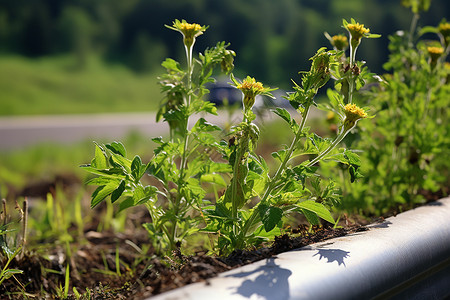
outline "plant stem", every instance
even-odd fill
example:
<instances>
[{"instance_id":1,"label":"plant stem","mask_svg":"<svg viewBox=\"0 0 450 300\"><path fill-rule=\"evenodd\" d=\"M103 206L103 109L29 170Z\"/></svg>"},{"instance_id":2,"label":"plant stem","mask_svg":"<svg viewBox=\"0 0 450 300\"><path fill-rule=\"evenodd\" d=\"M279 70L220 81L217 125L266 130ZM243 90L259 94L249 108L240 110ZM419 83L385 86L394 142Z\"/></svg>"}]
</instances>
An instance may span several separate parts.
<instances>
[{"instance_id":1,"label":"plant stem","mask_svg":"<svg viewBox=\"0 0 450 300\"><path fill-rule=\"evenodd\" d=\"M348 103L351 104L352 102L352 98L354 91L355 80L353 72L353 68L355 63L356 58L356 54L357 46L355 47L352 46L352 43L350 43L350 62L349 60L350 67L349 72L351 72L348 78L349 87L348 94Z\"/></svg>"},{"instance_id":2,"label":"plant stem","mask_svg":"<svg viewBox=\"0 0 450 300\"><path fill-rule=\"evenodd\" d=\"M291 158L292 154L295 149L298 142L302 135L302 133L309 111L310 106L305 108L305 109L302 115L302 121L298 130L282 162L278 168L274 176L270 181L268 186L259 204L266 202L270 194L276 186L277 182L282 174L287 164ZM245 237L248 231L253 225L257 221L258 213L256 209L254 209L250 217L246 222L242 230L241 235L243 237Z\"/></svg>"},{"instance_id":3,"label":"plant stem","mask_svg":"<svg viewBox=\"0 0 450 300\"><path fill-rule=\"evenodd\" d=\"M187 95L184 96L185 101L184 106L185 104L186 114L184 119L183 134L183 151L181 156L180 169L180 175L178 185L178 192L173 202L174 214L176 217L179 214L182 197L180 194L180 190L183 186L185 171L187 167L187 157L189 138L189 109L191 102L192 77L193 69L193 61L192 57L193 45L189 46L189 47L185 45L185 49L187 62ZM174 250L176 237L177 227L177 221L175 221L172 226L170 232L169 241L170 239L170 248Z\"/></svg>"},{"instance_id":4,"label":"plant stem","mask_svg":"<svg viewBox=\"0 0 450 300\"><path fill-rule=\"evenodd\" d=\"M344 129L344 125L343 124L341 133L339 134L328 148L322 152L314 159L307 165L308 167L312 166L323 158L339 144L345 137L350 131L353 127L347 130Z\"/></svg>"},{"instance_id":5,"label":"plant stem","mask_svg":"<svg viewBox=\"0 0 450 300\"><path fill-rule=\"evenodd\" d=\"M420 16L418 13L414 13L410 26L410 28L408 38L408 45L411 49L413 46L413 35L417 25L418 19L419 21Z\"/></svg>"}]
</instances>

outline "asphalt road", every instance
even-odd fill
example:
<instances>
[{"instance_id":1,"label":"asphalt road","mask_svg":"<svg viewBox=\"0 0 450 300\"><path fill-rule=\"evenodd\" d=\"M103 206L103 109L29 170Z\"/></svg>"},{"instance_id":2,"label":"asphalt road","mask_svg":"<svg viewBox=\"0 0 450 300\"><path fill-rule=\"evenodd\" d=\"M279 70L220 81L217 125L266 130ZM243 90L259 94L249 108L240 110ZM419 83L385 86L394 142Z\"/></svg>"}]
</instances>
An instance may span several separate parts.
<instances>
[{"instance_id":1,"label":"asphalt road","mask_svg":"<svg viewBox=\"0 0 450 300\"><path fill-rule=\"evenodd\" d=\"M0 117L0 150L10 150L19 149L33 144L53 142L58 143L68 144L83 140L112 139L110 140L120 139L131 132L136 131L148 136L153 137L167 134L168 130L168 125L164 122L155 122L155 113L124 113L120 114L78 115L38 116L6 117ZM223 125L229 119L227 115L222 113L220 116L208 116L207 120L215 124ZM191 124L192 126L200 116L192 117Z\"/></svg>"},{"instance_id":2,"label":"asphalt road","mask_svg":"<svg viewBox=\"0 0 450 300\"><path fill-rule=\"evenodd\" d=\"M9 150L20 149L33 144L50 142L68 144L84 140L117 140L122 138L131 132L136 131L148 136L153 137L167 134L168 130L168 125L164 122L155 122L155 113L123 113L119 114L77 115L37 116L7 117L0 117L0 150ZM219 116L208 115L207 121L222 126L231 120L234 124L240 122L242 117L237 114L230 117L226 112L219 112ZM263 121L269 121L274 118L274 114L266 114ZM200 116L195 116L190 120L192 126ZM261 122L261 117L256 120ZM318 111L313 114L317 115Z\"/></svg>"}]
</instances>

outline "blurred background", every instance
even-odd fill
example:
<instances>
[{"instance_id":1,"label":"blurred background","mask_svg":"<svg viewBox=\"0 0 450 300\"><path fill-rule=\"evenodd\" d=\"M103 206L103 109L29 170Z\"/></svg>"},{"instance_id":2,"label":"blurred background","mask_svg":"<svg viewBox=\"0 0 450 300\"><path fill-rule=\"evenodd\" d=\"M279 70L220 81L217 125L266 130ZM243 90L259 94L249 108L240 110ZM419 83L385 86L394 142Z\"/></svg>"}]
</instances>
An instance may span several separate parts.
<instances>
[{"instance_id":1,"label":"blurred background","mask_svg":"<svg viewBox=\"0 0 450 300\"><path fill-rule=\"evenodd\" d=\"M0 115L9 115L139 111L154 110L160 98L156 77L163 71L159 64L166 56L184 62L180 34L163 27L177 18L210 26L205 35L198 39L195 50L200 51L221 41L231 42L230 48L237 52L235 73L239 76L250 75L271 86L290 89L291 85L290 79L298 77L298 71L309 68L308 58L312 56L319 47L329 45L323 34L324 30L332 34L345 33L341 26L343 18L353 18L369 27L373 33L382 33L382 39L366 40L357 55L364 58L372 71L380 73L388 55L388 35L398 30L408 30L412 16L410 9L404 8L399 0L245 0L211 1L207 0L23 0L0 0ZM419 25L437 25L442 18L447 17L450 10L450 2L446 0L433 0L429 11L421 15Z\"/></svg>"},{"instance_id":2,"label":"blurred background","mask_svg":"<svg viewBox=\"0 0 450 300\"><path fill-rule=\"evenodd\" d=\"M23 150L28 141L45 143L53 139L41 137L38 132L46 132L51 136L57 136L50 128L69 126L81 126L95 120L96 124L84 128L84 134L93 136L93 128L108 127L113 138L124 130L111 125L120 118L113 114L107 123L98 117L71 119L67 114L77 114L155 112L161 97L156 77L164 71L159 64L168 56L185 63L180 34L164 27L176 18L211 26L204 35L197 39L195 50L201 52L220 41L228 41L237 54L235 74L238 78L249 75L269 86L290 90L291 78L298 79L298 72L309 68L309 58L322 46L330 47L322 32L326 31L332 35L345 32L341 26L343 17L348 20L352 17L376 33L382 34L382 38L365 40L358 51L358 58L364 58L372 72L382 73L388 54L388 36L399 30L408 30L412 17L411 10L402 6L400 0L226 0L45 0L0 0L0 131L7 132L0 139L0 182L15 182L19 187L25 184L24 173L34 176L48 176L60 168L72 169L86 161L86 150L90 155L93 150L91 141L84 146L85 152L79 151L73 146L69 149L53 144L41 145L39 149ZM432 0L430 10L420 15L419 26L436 25L450 12L450 2L446 0ZM152 127L144 121L150 118L146 115L134 115L130 116L136 126ZM148 135L140 145L135 134L128 143L148 150ZM78 137L74 132L62 131L60 135L66 139ZM38 118L32 115L63 115L66 117ZM14 127L28 130L20 133L7 131Z\"/></svg>"}]
</instances>

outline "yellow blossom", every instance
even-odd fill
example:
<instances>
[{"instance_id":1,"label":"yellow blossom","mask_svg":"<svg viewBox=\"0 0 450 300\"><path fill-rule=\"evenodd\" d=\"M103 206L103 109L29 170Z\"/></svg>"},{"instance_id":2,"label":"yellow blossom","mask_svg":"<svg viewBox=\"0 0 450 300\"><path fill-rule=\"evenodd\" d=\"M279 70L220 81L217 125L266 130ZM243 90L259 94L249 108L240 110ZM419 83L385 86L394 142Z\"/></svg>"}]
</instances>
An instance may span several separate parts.
<instances>
[{"instance_id":1,"label":"yellow blossom","mask_svg":"<svg viewBox=\"0 0 450 300\"><path fill-rule=\"evenodd\" d=\"M184 44L189 48L194 44L195 40L196 37L201 35L206 31L207 27L194 23L187 23L186 20L182 20L181 23L178 19L173 22L173 26L165 26L171 29L175 30L179 32L183 35L184 40Z\"/></svg>"},{"instance_id":2,"label":"yellow blossom","mask_svg":"<svg viewBox=\"0 0 450 300\"><path fill-rule=\"evenodd\" d=\"M355 24L348 24L347 26L347 30L350 32L352 39L359 40L366 34L370 33L370 29L364 27L364 24L361 24L357 23Z\"/></svg>"},{"instance_id":3,"label":"yellow blossom","mask_svg":"<svg viewBox=\"0 0 450 300\"><path fill-rule=\"evenodd\" d=\"M346 36L342 35L336 35L332 37L332 45L338 50L345 50L348 46L348 39Z\"/></svg>"},{"instance_id":4,"label":"yellow blossom","mask_svg":"<svg viewBox=\"0 0 450 300\"><path fill-rule=\"evenodd\" d=\"M361 108L354 104L346 104L344 108L345 116L344 125L344 129L347 130L351 129L356 123L359 119L365 118L367 117L367 113Z\"/></svg>"},{"instance_id":5,"label":"yellow blossom","mask_svg":"<svg viewBox=\"0 0 450 300\"><path fill-rule=\"evenodd\" d=\"M442 47L438 47L432 46L431 47L427 47L428 54L429 54L431 58L431 63L435 65L439 57L443 54L444 50Z\"/></svg>"},{"instance_id":6,"label":"yellow blossom","mask_svg":"<svg viewBox=\"0 0 450 300\"><path fill-rule=\"evenodd\" d=\"M270 91L276 90L269 88L265 88L261 82L258 82L253 78L249 76L241 83L237 82L232 75L232 80L237 88L243 92L244 96L243 102L244 106L244 109L247 110L252 108L255 102L255 97L262 94L264 95L271 96Z\"/></svg>"},{"instance_id":7,"label":"yellow blossom","mask_svg":"<svg viewBox=\"0 0 450 300\"><path fill-rule=\"evenodd\" d=\"M450 34L450 23L446 22L439 24L438 29L441 34L445 36L449 36Z\"/></svg>"}]
</instances>

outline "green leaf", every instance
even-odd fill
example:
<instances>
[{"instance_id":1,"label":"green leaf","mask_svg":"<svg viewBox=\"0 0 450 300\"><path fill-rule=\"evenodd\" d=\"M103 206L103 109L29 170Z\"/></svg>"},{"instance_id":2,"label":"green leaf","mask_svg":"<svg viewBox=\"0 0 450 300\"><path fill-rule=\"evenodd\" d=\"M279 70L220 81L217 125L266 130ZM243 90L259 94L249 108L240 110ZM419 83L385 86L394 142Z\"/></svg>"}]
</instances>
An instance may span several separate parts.
<instances>
[{"instance_id":1,"label":"green leaf","mask_svg":"<svg viewBox=\"0 0 450 300\"><path fill-rule=\"evenodd\" d=\"M117 189L112 192L111 197L111 202L113 203L118 200L125 190L126 183L125 180L122 180Z\"/></svg>"},{"instance_id":2,"label":"green leaf","mask_svg":"<svg viewBox=\"0 0 450 300\"><path fill-rule=\"evenodd\" d=\"M286 150L282 149L283 150L280 150L276 152L271 153L272 157L279 160L281 162L283 162L285 158L286 154Z\"/></svg>"},{"instance_id":3,"label":"green leaf","mask_svg":"<svg viewBox=\"0 0 450 300\"><path fill-rule=\"evenodd\" d=\"M112 153L111 158L116 167L123 168L127 174L131 174L131 161L123 156L115 153Z\"/></svg>"},{"instance_id":4,"label":"green leaf","mask_svg":"<svg viewBox=\"0 0 450 300\"><path fill-rule=\"evenodd\" d=\"M300 209L306 210L312 212L316 214L321 218L329 222L334 224L335 222L329 210L322 204L311 200L306 200L308 201L304 201L297 204L297 207L302 208Z\"/></svg>"},{"instance_id":5,"label":"green leaf","mask_svg":"<svg viewBox=\"0 0 450 300\"><path fill-rule=\"evenodd\" d=\"M137 155L136 155L133 160L131 164L131 174L135 180L136 183L140 180L145 173L147 166L142 164L141 158Z\"/></svg>"},{"instance_id":6,"label":"green leaf","mask_svg":"<svg viewBox=\"0 0 450 300\"><path fill-rule=\"evenodd\" d=\"M119 142L112 142L111 144L107 144L104 146L110 150L110 151L123 157L126 157L126 150L123 144Z\"/></svg>"},{"instance_id":7,"label":"green leaf","mask_svg":"<svg viewBox=\"0 0 450 300\"><path fill-rule=\"evenodd\" d=\"M216 125L212 124L208 122L203 118L200 118L193 127L192 132L201 131L206 132L217 131L221 131L221 128Z\"/></svg>"},{"instance_id":8,"label":"green leaf","mask_svg":"<svg viewBox=\"0 0 450 300\"><path fill-rule=\"evenodd\" d=\"M292 120L290 115L288 111L284 108L277 108L274 110L272 110L275 114L279 116L284 120L290 125L291 125L291 120Z\"/></svg>"},{"instance_id":9,"label":"green leaf","mask_svg":"<svg viewBox=\"0 0 450 300\"><path fill-rule=\"evenodd\" d=\"M161 65L168 70L174 71L177 72L183 72L180 67L180 64L176 61L170 58L166 58L166 59Z\"/></svg>"},{"instance_id":10,"label":"green leaf","mask_svg":"<svg viewBox=\"0 0 450 300\"><path fill-rule=\"evenodd\" d=\"M219 174L202 174L200 180L201 182L205 182L212 183L216 184L220 186L226 187L227 184L226 183L222 176Z\"/></svg>"},{"instance_id":11,"label":"green leaf","mask_svg":"<svg viewBox=\"0 0 450 300\"><path fill-rule=\"evenodd\" d=\"M134 206L134 201L132 197L127 197L122 201L120 202L119 207L119 211L117 212L120 212L130 207Z\"/></svg>"},{"instance_id":12,"label":"green leaf","mask_svg":"<svg viewBox=\"0 0 450 300\"><path fill-rule=\"evenodd\" d=\"M23 272L22 270L16 269L8 269L4 271L3 274L2 273L4 279L8 279L14 275L17 274L22 274Z\"/></svg>"},{"instance_id":13,"label":"green leaf","mask_svg":"<svg viewBox=\"0 0 450 300\"><path fill-rule=\"evenodd\" d=\"M345 150L344 152L344 156L348 161L349 164L357 166L361 166L361 161L358 155L355 153L349 150Z\"/></svg>"},{"instance_id":14,"label":"green leaf","mask_svg":"<svg viewBox=\"0 0 450 300\"><path fill-rule=\"evenodd\" d=\"M108 167L107 158L104 150L101 146L96 143L95 144L95 154L94 158L91 163L91 167L97 169L105 169Z\"/></svg>"},{"instance_id":15,"label":"green leaf","mask_svg":"<svg viewBox=\"0 0 450 300\"><path fill-rule=\"evenodd\" d=\"M366 38L380 38L381 36L381 34L368 34L363 36Z\"/></svg>"},{"instance_id":16,"label":"green leaf","mask_svg":"<svg viewBox=\"0 0 450 300\"><path fill-rule=\"evenodd\" d=\"M102 170L90 167L91 166L80 166L80 167L89 172L96 175L100 175L105 177L109 177L118 179L122 179L125 178L124 170L119 168L114 168Z\"/></svg>"},{"instance_id":17,"label":"green leaf","mask_svg":"<svg viewBox=\"0 0 450 300\"><path fill-rule=\"evenodd\" d=\"M115 180L111 180L108 184L100 186L96 189L92 195L91 200L91 208L93 208L97 205L113 192L113 191L117 189L121 181L117 179L113 179Z\"/></svg>"},{"instance_id":18,"label":"green leaf","mask_svg":"<svg viewBox=\"0 0 450 300\"><path fill-rule=\"evenodd\" d=\"M302 213L306 218L308 222L312 225L320 225L320 220L317 215L316 213L310 212L312 211L302 209L301 211Z\"/></svg>"},{"instance_id":19,"label":"green leaf","mask_svg":"<svg viewBox=\"0 0 450 300\"><path fill-rule=\"evenodd\" d=\"M282 209L277 207L266 205L268 204L260 204L258 207L258 212L262 223L263 223L265 231L267 232L271 231L280 221L282 217L283 213Z\"/></svg>"}]
</instances>

